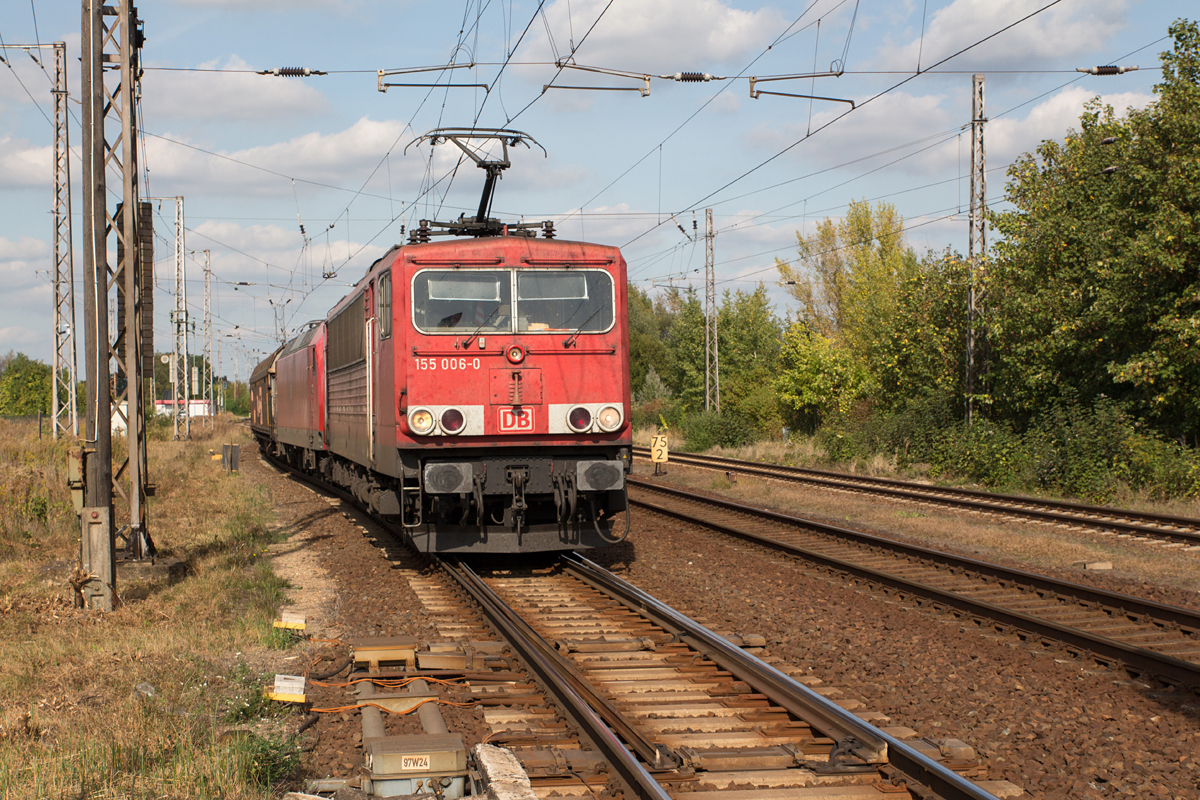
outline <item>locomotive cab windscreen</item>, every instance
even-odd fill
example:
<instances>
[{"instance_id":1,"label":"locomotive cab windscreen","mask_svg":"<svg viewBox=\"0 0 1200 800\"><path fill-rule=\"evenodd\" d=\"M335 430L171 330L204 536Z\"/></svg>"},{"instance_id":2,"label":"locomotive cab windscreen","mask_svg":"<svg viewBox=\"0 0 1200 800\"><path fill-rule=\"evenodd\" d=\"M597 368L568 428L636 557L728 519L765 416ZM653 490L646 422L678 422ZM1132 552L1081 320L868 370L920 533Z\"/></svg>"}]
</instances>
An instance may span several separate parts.
<instances>
[{"instance_id":1,"label":"locomotive cab windscreen","mask_svg":"<svg viewBox=\"0 0 1200 800\"><path fill-rule=\"evenodd\" d=\"M562 332L601 333L612 329L615 311L612 276L604 270L539 270L424 270L415 275L412 288L414 324L418 331L429 334L512 333Z\"/></svg>"}]
</instances>

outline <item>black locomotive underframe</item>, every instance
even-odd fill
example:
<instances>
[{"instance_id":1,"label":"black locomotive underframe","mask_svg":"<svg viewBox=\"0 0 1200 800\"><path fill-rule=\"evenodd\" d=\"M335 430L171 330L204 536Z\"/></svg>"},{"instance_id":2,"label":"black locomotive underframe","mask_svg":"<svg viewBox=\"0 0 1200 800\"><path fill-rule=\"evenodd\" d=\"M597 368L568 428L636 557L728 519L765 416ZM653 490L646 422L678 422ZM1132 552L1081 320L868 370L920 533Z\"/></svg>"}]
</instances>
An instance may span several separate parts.
<instances>
[{"instance_id":1,"label":"black locomotive underframe","mask_svg":"<svg viewBox=\"0 0 1200 800\"><path fill-rule=\"evenodd\" d=\"M424 552L457 553L503 553L548 552L597 548L622 540L628 531L627 522L616 517L628 507L626 487L622 478L619 488L601 491L580 490L575 467L578 462L607 462L627 474L631 458L629 447L589 446L556 451L553 456L529 455L529 450L509 449L443 451L429 456L428 451L400 450L401 477L384 475L331 452L278 443L260 435L260 443L292 467L349 491L373 511L400 522L412 545ZM425 491L424 467L434 463L469 465L475 476L468 491L441 493Z\"/></svg>"}]
</instances>

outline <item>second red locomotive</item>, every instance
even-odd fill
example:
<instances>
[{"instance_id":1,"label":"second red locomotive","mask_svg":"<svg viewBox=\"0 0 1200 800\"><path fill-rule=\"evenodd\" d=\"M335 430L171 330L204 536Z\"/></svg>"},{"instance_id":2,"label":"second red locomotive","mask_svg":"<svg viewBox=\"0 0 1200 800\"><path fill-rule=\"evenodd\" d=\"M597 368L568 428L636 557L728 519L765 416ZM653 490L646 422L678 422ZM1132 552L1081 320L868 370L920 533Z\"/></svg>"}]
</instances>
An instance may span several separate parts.
<instances>
[{"instance_id":1,"label":"second red locomotive","mask_svg":"<svg viewBox=\"0 0 1200 800\"><path fill-rule=\"evenodd\" d=\"M379 513L398 519L417 549L444 553L554 551L602 546L624 535L614 524L627 504L625 480L631 445L625 262L617 248L531 236L522 228L515 234L410 244L390 250L330 313L263 361L252 375L253 430L262 443L296 467L348 488Z\"/></svg>"}]
</instances>

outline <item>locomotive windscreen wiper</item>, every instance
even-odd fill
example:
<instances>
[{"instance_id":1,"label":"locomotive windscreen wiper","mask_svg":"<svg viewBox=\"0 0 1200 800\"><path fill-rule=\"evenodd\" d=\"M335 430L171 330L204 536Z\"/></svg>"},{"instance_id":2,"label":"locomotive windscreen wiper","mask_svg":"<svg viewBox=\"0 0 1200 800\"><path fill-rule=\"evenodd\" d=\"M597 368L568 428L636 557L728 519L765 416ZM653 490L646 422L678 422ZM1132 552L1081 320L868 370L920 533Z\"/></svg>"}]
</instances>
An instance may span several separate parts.
<instances>
[{"instance_id":1,"label":"locomotive windscreen wiper","mask_svg":"<svg viewBox=\"0 0 1200 800\"><path fill-rule=\"evenodd\" d=\"M463 342L463 347L467 347L473 340L499 311L501 307L501 304L497 304L495 308L480 324L473 333L468 336Z\"/></svg>"},{"instance_id":2,"label":"locomotive windscreen wiper","mask_svg":"<svg viewBox=\"0 0 1200 800\"><path fill-rule=\"evenodd\" d=\"M604 304L599 304L589 317L567 338L563 340L563 344L564 348L568 348L572 345L583 330L592 319L604 308Z\"/></svg>"}]
</instances>

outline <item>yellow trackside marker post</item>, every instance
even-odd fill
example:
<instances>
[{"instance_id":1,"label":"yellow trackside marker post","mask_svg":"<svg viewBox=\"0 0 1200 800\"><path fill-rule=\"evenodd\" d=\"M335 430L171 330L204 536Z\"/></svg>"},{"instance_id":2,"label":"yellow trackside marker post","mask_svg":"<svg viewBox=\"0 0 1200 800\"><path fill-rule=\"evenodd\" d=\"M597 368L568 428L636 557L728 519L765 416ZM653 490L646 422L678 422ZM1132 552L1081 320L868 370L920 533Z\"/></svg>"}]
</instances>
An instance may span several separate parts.
<instances>
[{"instance_id":1,"label":"yellow trackside marker post","mask_svg":"<svg viewBox=\"0 0 1200 800\"><path fill-rule=\"evenodd\" d=\"M669 453L668 446L668 438L666 434L656 434L652 435L651 446L651 459L655 466L655 475L660 475L660 464L664 464L668 462Z\"/></svg>"}]
</instances>

